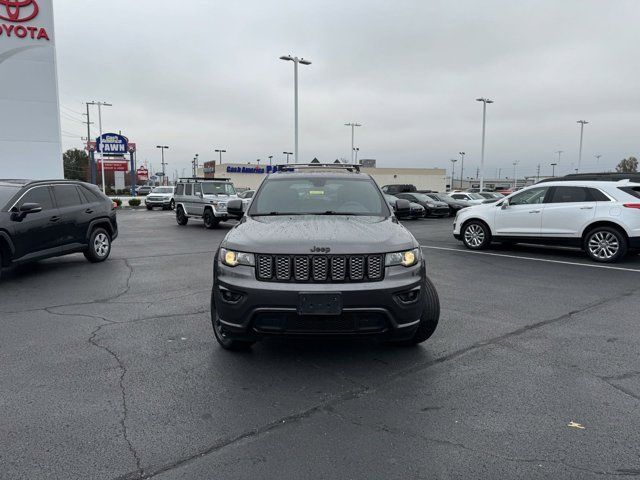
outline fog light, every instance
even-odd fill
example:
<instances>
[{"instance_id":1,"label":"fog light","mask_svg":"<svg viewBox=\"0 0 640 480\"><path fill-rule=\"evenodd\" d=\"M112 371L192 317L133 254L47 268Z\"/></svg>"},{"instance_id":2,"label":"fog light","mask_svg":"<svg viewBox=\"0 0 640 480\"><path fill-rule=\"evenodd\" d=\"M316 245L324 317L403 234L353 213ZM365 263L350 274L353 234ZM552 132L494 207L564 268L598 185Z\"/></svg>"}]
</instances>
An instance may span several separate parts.
<instances>
[{"instance_id":1,"label":"fog light","mask_svg":"<svg viewBox=\"0 0 640 480\"><path fill-rule=\"evenodd\" d=\"M237 292L233 292L229 290L224 289L220 289L221 296L224 301L228 303L235 303L239 302L242 298L243 294Z\"/></svg>"},{"instance_id":2,"label":"fog light","mask_svg":"<svg viewBox=\"0 0 640 480\"><path fill-rule=\"evenodd\" d=\"M403 303L411 303L416 301L420 292L420 289L416 289L409 291L400 293L395 296Z\"/></svg>"}]
</instances>

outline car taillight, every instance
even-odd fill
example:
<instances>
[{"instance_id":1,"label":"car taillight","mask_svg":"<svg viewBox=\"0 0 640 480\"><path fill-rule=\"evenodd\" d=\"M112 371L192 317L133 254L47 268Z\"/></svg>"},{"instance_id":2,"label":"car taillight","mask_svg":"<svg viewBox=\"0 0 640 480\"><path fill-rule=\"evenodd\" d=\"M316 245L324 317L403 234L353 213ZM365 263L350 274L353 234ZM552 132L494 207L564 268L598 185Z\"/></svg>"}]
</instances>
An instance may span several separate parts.
<instances>
[{"instance_id":1,"label":"car taillight","mask_svg":"<svg viewBox=\"0 0 640 480\"><path fill-rule=\"evenodd\" d=\"M640 209L640 203L626 203L628 204L624 204L624 207L628 208L639 209Z\"/></svg>"}]
</instances>

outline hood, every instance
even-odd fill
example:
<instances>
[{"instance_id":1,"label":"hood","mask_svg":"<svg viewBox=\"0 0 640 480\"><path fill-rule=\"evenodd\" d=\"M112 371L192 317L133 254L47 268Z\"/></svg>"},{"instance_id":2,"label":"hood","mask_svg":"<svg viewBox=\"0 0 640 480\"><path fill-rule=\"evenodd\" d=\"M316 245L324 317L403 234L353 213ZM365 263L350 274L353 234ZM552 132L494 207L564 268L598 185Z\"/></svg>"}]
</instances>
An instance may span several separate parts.
<instances>
[{"instance_id":1,"label":"hood","mask_svg":"<svg viewBox=\"0 0 640 480\"><path fill-rule=\"evenodd\" d=\"M391 217L345 216L293 215L294 216L252 217L244 217L242 222L230 231L221 245L226 248L253 253L278 254L311 254L314 247L330 249L330 254L358 254L385 253L415 248L419 245L411 233Z\"/></svg>"},{"instance_id":2,"label":"hood","mask_svg":"<svg viewBox=\"0 0 640 480\"><path fill-rule=\"evenodd\" d=\"M423 209L424 211L424 207L423 206L419 204L414 202L410 202L410 208L413 209Z\"/></svg>"}]
</instances>

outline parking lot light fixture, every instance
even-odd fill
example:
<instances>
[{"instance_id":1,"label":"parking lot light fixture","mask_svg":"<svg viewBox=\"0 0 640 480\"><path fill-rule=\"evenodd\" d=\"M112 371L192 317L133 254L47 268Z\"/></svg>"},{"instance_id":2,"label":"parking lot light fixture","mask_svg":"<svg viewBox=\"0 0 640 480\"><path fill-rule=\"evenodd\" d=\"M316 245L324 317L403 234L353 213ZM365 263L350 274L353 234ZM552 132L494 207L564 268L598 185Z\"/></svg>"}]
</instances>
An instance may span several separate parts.
<instances>
[{"instance_id":1,"label":"parking lot light fixture","mask_svg":"<svg viewBox=\"0 0 640 480\"><path fill-rule=\"evenodd\" d=\"M514 178L514 185L513 190L515 191L517 187L517 171L516 169L519 162L518 161L514 161L513 163L514 171L513 180Z\"/></svg>"},{"instance_id":2,"label":"parking lot light fixture","mask_svg":"<svg viewBox=\"0 0 640 480\"><path fill-rule=\"evenodd\" d=\"M576 122L580 124L580 136L579 149L578 168L576 169L576 173L580 173L579 172L581 168L582 153L583 143L583 139L584 125L588 124L589 122L585 120L579 120Z\"/></svg>"},{"instance_id":3,"label":"parking lot light fixture","mask_svg":"<svg viewBox=\"0 0 640 480\"><path fill-rule=\"evenodd\" d=\"M307 65L311 65L311 61L293 56L289 55L284 56L280 56L279 59L286 61L292 61L294 64L294 116L295 144L294 153L295 151L294 159L295 163L298 163L299 155L299 132L298 109L298 64Z\"/></svg>"},{"instance_id":4,"label":"parking lot light fixture","mask_svg":"<svg viewBox=\"0 0 640 480\"><path fill-rule=\"evenodd\" d=\"M451 181L450 184L450 190L453 190L454 186L455 170L455 164L457 161L457 159L450 159L450 160L452 164ZM461 190L462 188L462 183L461 185Z\"/></svg>"},{"instance_id":5,"label":"parking lot light fixture","mask_svg":"<svg viewBox=\"0 0 640 480\"><path fill-rule=\"evenodd\" d=\"M555 177L555 168L557 165L557 163L551 163L550 166L552 166L552 177Z\"/></svg>"},{"instance_id":6,"label":"parking lot light fixture","mask_svg":"<svg viewBox=\"0 0 640 480\"><path fill-rule=\"evenodd\" d=\"M222 149L216 149L215 152L218 153L219 153L219 164L222 165L222 153L226 153L226 150Z\"/></svg>"},{"instance_id":7,"label":"parking lot light fixture","mask_svg":"<svg viewBox=\"0 0 640 480\"><path fill-rule=\"evenodd\" d=\"M289 164L289 156L294 154L291 152L286 152L286 151L282 153L285 155L286 155L286 163Z\"/></svg>"},{"instance_id":8,"label":"parking lot light fixture","mask_svg":"<svg viewBox=\"0 0 640 480\"><path fill-rule=\"evenodd\" d=\"M462 189L463 180L464 168L464 158L466 154L465 152L459 152L459 154L461 157L461 163L460 182L460 188Z\"/></svg>"},{"instance_id":9,"label":"parking lot light fixture","mask_svg":"<svg viewBox=\"0 0 640 480\"><path fill-rule=\"evenodd\" d=\"M354 161L354 154L355 150L354 137L355 127L359 127L363 125L356 122L349 122L351 123L346 123L343 125L351 127L351 162L353 165Z\"/></svg>"},{"instance_id":10,"label":"parking lot light fixture","mask_svg":"<svg viewBox=\"0 0 640 480\"><path fill-rule=\"evenodd\" d=\"M493 100L486 98L482 97L475 100L483 103L483 110L482 133L481 161L481 166L480 189L482 192L484 185L484 171L485 149L486 123L486 108L487 104L494 103Z\"/></svg>"}]
</instances>

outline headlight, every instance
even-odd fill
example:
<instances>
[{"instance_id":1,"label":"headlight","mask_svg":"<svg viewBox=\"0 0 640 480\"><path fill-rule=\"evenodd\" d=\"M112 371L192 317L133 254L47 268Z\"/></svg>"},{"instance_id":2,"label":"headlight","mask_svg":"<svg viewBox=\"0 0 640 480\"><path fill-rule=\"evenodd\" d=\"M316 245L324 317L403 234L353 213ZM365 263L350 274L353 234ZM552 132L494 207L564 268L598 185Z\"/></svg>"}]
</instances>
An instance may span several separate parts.
<instances>
[{"instance_id":1,"label":"headlight","mask_svg":"<svg viewBox=\"0 0 640 480\"><path fill-rule=\"evenodd\" d=\"M234 267L238 265L255 266L255 258L254 254L242 252L237 252L221 248L219 257L221 262L227 266Z\"/></svg>"},{"instance_id":2,"label":"headlight","mask_svg":"<svg viewBox=\"0 0 640 480\"><path fill-rule=\"evenodd\" d=\"M427 206L430 208L435 208L435 204L431 203L427 203Z\"/></svg>"},{"instance_id":3,"label":"headlight","mask_svg":"<svg viewBox=\"0 0 640 480\"><path fill-rule=\"evenodd\" d=\"M406 267L410 267L416 265L420 260L420 250L421 249L417 248L412 250L401 252L390 253L386 255L386 260L385 265L387 266L402 265Z\"/></svg>"}]
</instances>

